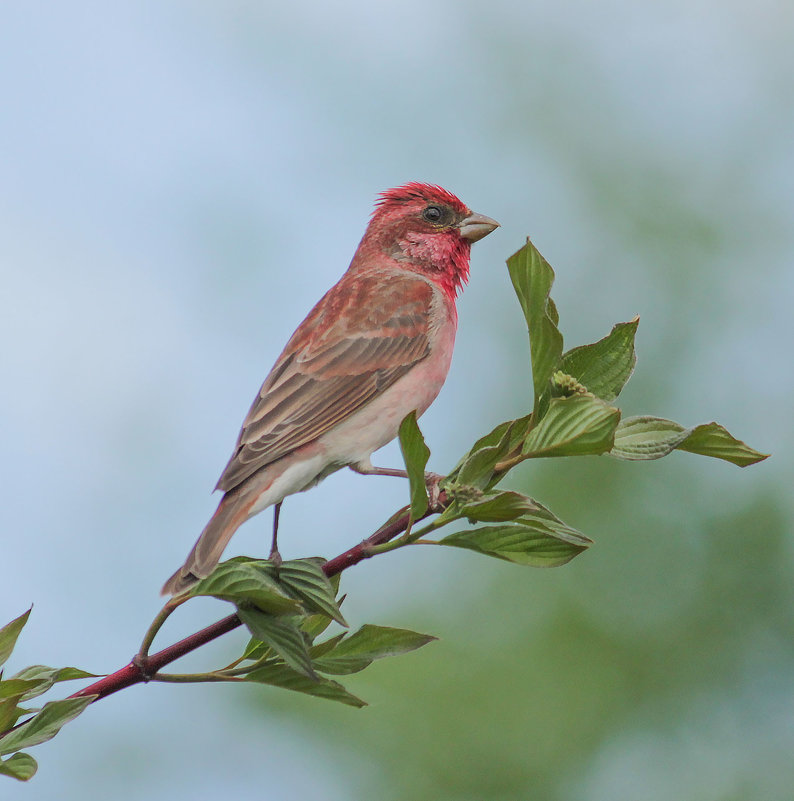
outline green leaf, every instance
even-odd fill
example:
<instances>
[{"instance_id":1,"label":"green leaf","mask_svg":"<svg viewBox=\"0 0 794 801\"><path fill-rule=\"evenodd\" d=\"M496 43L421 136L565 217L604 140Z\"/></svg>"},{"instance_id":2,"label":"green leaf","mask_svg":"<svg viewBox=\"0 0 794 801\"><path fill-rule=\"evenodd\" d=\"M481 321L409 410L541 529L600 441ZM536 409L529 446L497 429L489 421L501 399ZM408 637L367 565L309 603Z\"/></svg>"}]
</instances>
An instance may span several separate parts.
<instances>
[{"instance_id":1,"label":"green leaf","mask_svg":"<svg viewBox=\"0 0 794 801\"><path fill-rule=\"evenodd\" d=\"M318 678L313 668L308 647L308 639L306 635L298 626L286 619L275 617L258 609L245 607L238 607L238 615L255 639L259 640L268 646L296 671L313 680Z\"/></svg>"},{"instance_id":2,"label":"green leaf","mask_svg":"<svg viewBox=\"0 0 794 801\"><path fill-rule=\"evenodd\" d=\"M258 560L246 559L229 560L219 564L211 574L194 585L189 592L189 596L210 596L235 603L249 603L262 610L274 615L294 613L300 611L300 604L285 591L271 575L269 563Z\"/></svg>"},{"instance_id":3,"label":"green leaf","mask_svg":"<svg viewBox=\"0 0 794 801\"><path fill-rule=\"evenodd\" d=\"M722 426L714 422L699 425L691 429L689 435L676 447L680 450L724 460L741 467L752 465L768 458L770 454L761 453L735 438Z\"/></svg>"},{"instance_id":4,"label":"green leaf","mask_svg":"<svg viewBox=\"0 0 794 801\"><path fill-rule=\"evenodd\" d=\"M478 439L458 466L459 468L465 461L468 456L488 447L503 447L507 445L510 451L521 442L526 435L531 419L531 414L515 420L506 421L498 425L489 433Z\"/></svg>"},{"instance_id":5,"label":"green leaf","mask_svg":"<svg viewBox=\"0 0 794 801\"><path fill-rule=\"evenodd\" d=\"M366 706L366 702L350 693L340 683L321 677L316 680L312 680L282 664L267 665L252 671L244 677L246 681L266 684L338 702L358 708Z\"/></svg>"},{"instance_id":6,"label":"green leaf","mask_svg":"<svg viewBox=\"0 0 794 801\"><path fill-rule=\"evenodd\" d=\"M341 640L347 636L347 632L343 632L319 643L314 644L310 649L310 654L313 662L335 648Z\"/></svg>"},{"instance_id":7,"label":"green leaf","mask_svg":"<svg viewBox=\"0 0 794 801\"><path fill-rule=\"evenodd\" d=\"M614 446L609 455L626 460L649 460L661 458L676 449L725 460L742 467L754 464L768 458L768 454L760 453L734 437L723 427L713 422L686 429L674 421L648 416L626 418L618 425L615 435Z\"/></svg>"},{"instance_id":8,"label":"green leaf","mask_svg":"<svg viewBox=\"0 0 794 801\"><path fill-rule=\"evenodd\" d=\"M78 716L98 696L92 695L49 702L33 717L22 724L16 729L0 738L0 755L4 755L37 745L49 740L57 734L61 727Z\"/></svg>"},{"instance_id":9,"label":"green leaf","mask_svg":"<svg viewBox=\"0 0 794 801\"><path fill-rule=\"evenodd\" d=\"M32 607L24 613L0 629L0 667L5 663L13 651L18 637L28 620Z\"/></svg>"},{"instance_id":10,"label":"green leaf","mask_svg":"<svg viewBox=\"0 0 794 801\"><path fill-rule=\"evenodd\" d=\"M24 753L16 753L7 760L0 760L0 775L6 775L21 781L26 781L33 777L37 770L37 763L35 759L29 755Z\"/></svg>"},{"instance_id":11,"label":"green leaf","mask_svg":"<svg viewBox=\"0 0 794 801\"><path fill-rule=\"evenodd\" d=\"M507 261L509 273L527 322L529 336L535 400L534 409L536 416L540 416L542 397L548 393L550 377L560 361L563 345L563 337L557 327L558 319L557 310L549 296L554 279L554 271L528 238L526 245L510 257Z\"/></svg>"},{"instance_id":12,"label":"green leaf","mask_svg":"<svg viewBox=\"0 0 794 801\"><path fill-rule=\"evenodd\" d=\"M325 655L315 659L316 670L334 674L350 674L364 669L376 659L403 654L417 649L436 639L436 637L402 629L365 624L355 633L341 640L334 649Z\"/></svg>"},{"instance_id":13,"label":"green leaf","mask_svg":"<svg viewBox=\"0 0 794 801\"><path fill-rule=\"evenodd\" d=\"M494 467L514 450L520 447L526 436L531 419L531 414L518 419L502 423L487 435L479 439L442 483L444 488L460 485L486 489L498 482L502 475L494 476Z\"/></svg>"},{"instance_id":14,"label":"green leaf","mask_svg":"<svg viewBox=\"0 0 794 801\"><path fill-rule=\"evenodd\" d=\"M590 394L585 394L552 399L547 412L535 428L531 430L524 443L523 453L532 457L553 457L579 455L593 455L608 452L612 448L616 428L620 419L620 411Z\"/></svg>"},{"instance_id":15,"label":"green leaf","mask_svg":"<svg viewBox=\"0 0 794 801\"><path fill-rule=\"evenodd\" d=\"M410 511L412 520L418 520L426 513L428 506L428 497L425 479L425 469L430 455L430 451L425 442L416 420L416 412L412 410L402 421L399 428L399 441L409 480L410 490Z\"/></svg>"},{"instance_id":16,"label":"green leaf","mask_svg":"<svg viewBox=\"0 0 794 801\"><path fill-rule=\"evenodd\" d=\"M448 480L444 482L444 486L468 486L483 490L487 487L493 477L496 464L504 459L508 452L507 447L498 445L481 448L467 457L453 481Z\"/></svg>"},{"instance_id":17,"label":"green leaf","mask_svg":"<svg viewBox=\"0 0 794 801\"><path fill-rule=\"evenodd\" d=\"M13 678L18 680L33 681L37 686L33 689L29 690L23 694L23 699L29 699L42 694L48 690L56 683L66 681L97 677L97 675L73 667L53 668L42 665L35 665L24 669L16 674ZM0 694L2 691L2 683L0 683Z\"/></svg>"},{"instance_id":18,"label":"green leaf","mask_svg":"<svg viewBox=\"0 0 794 801\"><path fill-rule=\"evenodd\" d=\"M301 559L284 562L279 569L279 582L301 599L309 610L325 614L342 625L347 625L337 604L333 585L323 571L321 566L325 560L319 559Z\"/></svg>"},{"instance_id":19,"label":"green leaf","mask_svg":"<svg viewBox=\"0 0 794 801\"><path fill-rule=\"evenodd\" d=\"M12 696L6 696L0 703L0 732L6 732L11 728L22 715L26 714L25 710L17 705L21 699L21 694Z\"/></svg>"},{"instance_id":20,"label":"green leaf","mask_svg":"<svg viewBox=\"0 0 794 801\"><path fill-rule=\"evenodd\" d=\"M326 615L317 614L315 615L310 615L303 619L300 624L300 628L305 632L311 641L312 641L326 630L333 619ZM345 622L343 625L347 625Z\"/></svg>"},{"instance_id":21,"label":"green leaf","mask_svg":"<svg viewBox=\"0 0 794 801\"><path fill-rule=\"evenodd\" d=\"M509 521L536 511L538 507L533 500L516 492L506 491L486 496L483 500L463 505L460 509L459 517L465 517L473 521L482 522L498 522Z\"/></svg>"},{"instance_id":22,"label":"green leaf","mask_svg":"<svg viewBox=\"0 0 794 801\"><path fill-rule=\"evenodd\" d=\"M248 642L241 658L243 660L258 661L273 652L271 648L255 638L251 638Z\"/></svg>"},{"instance_id":23,"label":"green leaf","mask_svg":"<svg viewBox=\"0 0 794 801\"><path fill-rule=\"evenodd\" d=\"M301 619L299 627L306 635L310 643L313 642L315 638L325 631L329 625L333 622L332 618L324 614L313 614ZM249 660L258 661L272 653L272 648L255 638L251 638L248 643L242 656L242 660Z\"/></svg>"},{"instance_id":24,"label":"green leaf","mask_svg":"<svg viewBox=\"0 0 794 801\"><path fill-rule=\"evenodd\" d=\"M552 567L565 564L588 547L592 541L576 530L566 525L543 506L537 504L535 510L512 522L494 526L485 526L454 533L441 540L439 544L468 549L522 565L537 567Z\"/></svg>"},{"instance_id":25,"label":"green leaf","mask_svg":"<svg viewBox=\"0 0 794 801\"><path fill-rule=\"evenodd\" d=\"M447 475L442 483L442 488L457 483L461 483L458 477L464 465L471 460L473 456L483 450L501 447L505 435L509 429L516 421L505 421L497 426L490 432L477 440L451 471Z\"/></svg>"},{"instance_id":26,"label":"green leaf","mask_svg":"<svg viewBox=\"0 0 794 801\"><path fill-rule=\"evenodd\" d=\"M45 681L29 680L24 680L16 677L11 679L0 682L0 699L4 699L16 696L21 699L23 696L28 697L33 697L44 692L52 686ZM43 687L40 692L36 692L42 685Z\"/></svg>"},{"instance_id":27,"label":"green leaf","mask_svg":"<svg viewBox=\"0 0 794 801\"><path fill-rule=\"evenodd\" d=\"M645 460L661 458L674 450L687 436L687 429L674 421L648 416L639 416L623 419L616 429L614 445L610 455L627 460Z\"/></svg>"},{"instance_id":28,"label":"green leaf","mask_svg":"<svg viewBox=\"0 0 794 801\"><path fill-rule=\"evenodd\" d=\"M595 343L574 348L565 353L562 357L559 368L563 372L573 377L590 392L606 402L611 402L618 396L633 372L636 361L634 342L639 321L638 317L629 322L616 324L607 336Z\"/></svg>"}]
</instances>

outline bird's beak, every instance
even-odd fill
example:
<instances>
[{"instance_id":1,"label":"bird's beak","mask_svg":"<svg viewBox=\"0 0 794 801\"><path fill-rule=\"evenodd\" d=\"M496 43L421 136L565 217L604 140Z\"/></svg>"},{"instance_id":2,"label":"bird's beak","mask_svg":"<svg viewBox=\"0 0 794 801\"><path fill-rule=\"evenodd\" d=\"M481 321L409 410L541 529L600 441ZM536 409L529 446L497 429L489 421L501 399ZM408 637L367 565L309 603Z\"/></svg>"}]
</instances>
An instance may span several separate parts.
<instances>
[{"instance_id":1,"label":"bird's beak","mask_svg":"<svg viewBox=\"0 0 794 801\"><path fill-rule=\"evenodd\" d=\"M483 215L471 213L459 223L459 229L460 235L465 239L473 243L483 238L500 226L499 223L492 219Z\"/></svg>"}]
</instances>

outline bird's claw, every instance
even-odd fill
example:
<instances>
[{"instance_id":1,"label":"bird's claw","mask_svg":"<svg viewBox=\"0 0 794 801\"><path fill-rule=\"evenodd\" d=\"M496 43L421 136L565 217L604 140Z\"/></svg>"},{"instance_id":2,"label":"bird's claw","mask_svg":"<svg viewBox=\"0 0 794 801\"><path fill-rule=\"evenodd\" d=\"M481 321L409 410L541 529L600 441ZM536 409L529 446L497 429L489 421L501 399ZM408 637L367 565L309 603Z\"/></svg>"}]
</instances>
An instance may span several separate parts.
<instances>
[{"instance_id":1,"label":"bird's claw","mask_svg":"<svg viewBox=\"0 0 794 801\"><path fill-rule=\"evenodd\" d=\"M430 472L425 472L425 481L428 494L428 509L432 512L437 512L442 511L439 502L441 492L440 483L445 477L439 474Z\"/></svg>"}]
</instances>

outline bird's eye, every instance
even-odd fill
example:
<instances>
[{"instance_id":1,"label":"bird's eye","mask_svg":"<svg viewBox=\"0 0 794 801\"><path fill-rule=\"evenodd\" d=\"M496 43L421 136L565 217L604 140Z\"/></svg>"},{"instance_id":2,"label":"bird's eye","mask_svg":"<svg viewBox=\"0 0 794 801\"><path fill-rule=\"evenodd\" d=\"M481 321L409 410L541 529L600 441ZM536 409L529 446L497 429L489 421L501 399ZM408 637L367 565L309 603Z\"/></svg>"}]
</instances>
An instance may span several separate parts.
<instances>
[{"instance_id":1,"label":"bird's eye","mask_svg":"<svg viewBox=\"0 0 794 801\"><path fill-rule=\"evenodd\" d=\"M443 214L442 209L434 205L430 205L423 211L422 215L425 220L432 223L437 223L442 218Z\"/></svg>"}]
</instances>

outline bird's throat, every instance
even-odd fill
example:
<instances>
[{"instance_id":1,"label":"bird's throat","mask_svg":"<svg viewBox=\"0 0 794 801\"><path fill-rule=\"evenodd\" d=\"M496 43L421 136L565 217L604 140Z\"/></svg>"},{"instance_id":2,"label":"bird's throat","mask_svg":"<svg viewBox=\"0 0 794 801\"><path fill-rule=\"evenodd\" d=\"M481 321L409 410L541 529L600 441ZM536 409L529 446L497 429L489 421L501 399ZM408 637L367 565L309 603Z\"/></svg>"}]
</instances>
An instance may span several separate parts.
<instances>
[{"instance_id":1,"label":"bird's throat","mask_svg":"<svg viewBox=\"0 0 794 801\"><path fill-rule=\"evenodd\" d=\"M392 258L406 265L410 265L418 272L425 274L444 290L447 295L454 299L462 287L468 281L471 245L452 230L447 236L427 236L420 233L409 232L394 243L388 255Z\"/></svg>"}]
</instances>

